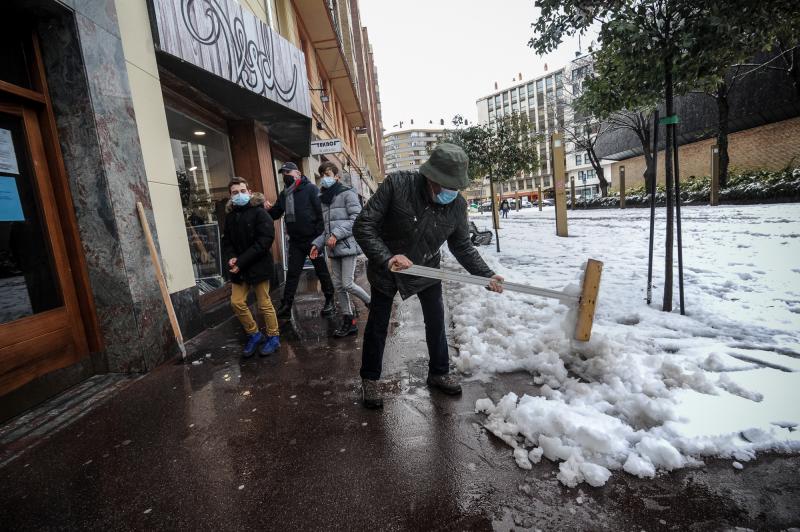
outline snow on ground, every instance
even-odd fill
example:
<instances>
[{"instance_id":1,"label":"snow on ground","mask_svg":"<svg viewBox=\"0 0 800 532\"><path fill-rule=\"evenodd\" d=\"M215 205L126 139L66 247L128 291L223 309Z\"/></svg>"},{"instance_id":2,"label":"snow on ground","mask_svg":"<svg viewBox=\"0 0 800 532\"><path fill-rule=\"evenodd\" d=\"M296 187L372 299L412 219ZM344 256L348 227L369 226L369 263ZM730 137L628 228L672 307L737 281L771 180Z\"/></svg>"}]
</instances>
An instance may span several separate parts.
<instances>
[{"instance_id":1,"label":"snow on ground","mask_svg":"<svg viewBox=\"0 0 800 532\"><path fill-rule=\"evenodd\" d=\"M746 465L759 451L800 452L800 348L800 204L682 208L686 317L679 314L676 266L674 312L662 312L665 210L657 209L653 304L646 304L649 209L570 211L568 238L555 237L554 208L522 210L501 221L501 254L492 245L478 248L486 261L509 281L579 292L584 264L589 257L605 262L592 337L587 343L571 340L576 314L557 301L517 293L491 294L476 286L448 284L447 293L459 356L454 360L459 370L476 378L491 379L492 374L525 371L532 375L529 389L509 391L502 397L479 399L475 410L486 414L485 427L510 445L517 465L527 469L543 457L560 462L559 481L570 487L582 482L601 487L616 469L641 477L653 477L657 472L701 464L704 457L725 457ZM489 215L472 216L479 228L492 225ZM459 270L454 258L448 257L444 267Z\"/></svg>"}]
</instances>

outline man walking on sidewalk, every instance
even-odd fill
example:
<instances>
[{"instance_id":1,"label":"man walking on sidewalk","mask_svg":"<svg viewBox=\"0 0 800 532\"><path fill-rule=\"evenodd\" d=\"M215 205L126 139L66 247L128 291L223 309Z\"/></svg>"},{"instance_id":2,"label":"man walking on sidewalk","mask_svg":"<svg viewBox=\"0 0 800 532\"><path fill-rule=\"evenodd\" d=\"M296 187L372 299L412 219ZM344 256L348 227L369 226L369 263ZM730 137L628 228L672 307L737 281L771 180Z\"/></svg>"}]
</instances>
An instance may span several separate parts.
<instances>
[{"instance_id":1,"label":"man walking on sidewalk","mask_svg":"<svg viewBox=\"0 0 800 532\"><path fill-rule=\"evenodd\" d=\"M311 250L313 240L323 233L324 229L319 193L319 189L302 174L294 163L286 162L279 171L283 178L285 188L280 194L274 206L266 202L270 216L275 220L285 215L286 229L289 237L288 268L281 305L277 313L279 318L290 318L294 298L305 261ZM335 311L334 302L334 287L324 257L319 256L311 260L326 300L320 314L329 316Z\"/></svg>"},{"instance_id":2,"label":"man walking on sidewalk","mask_svg":"<svg viewBox=\"0 0 800 532\"><path fill-rule=\"evenodd\" d=\"M358 333L351 295L361 299L366 305L370 305L370 297L354 280L356 263L361 251L352 234L353 223L362 209L359 199L355 191L340 182L339 168L331 162L324 162L319 168L321 179L321 199L324 223L324 233L315 239L309 256L314 259L327 248L331 266L333 281L342 315L342 324L334 333L334 337L344 337Z\"/></svg>"},{"instance_id":3,"label":"man walking on sidewalk","mask_svg":"<svg viewBox=\"0 0 800 532\"><path fill-rule=\"evenodd\" d=\"M243 352L245 358L252 356L260 343L264 342L259 354L265 356L275 352L280 347L278 322L270 297L270 283L273 272L273 262L271 254L271 247L274 240L274 223L263 207L265 197L259 193L251 193L245 180L235 176L229 183L230 199L226 207L227 214L225 219L224 236L222 241L224 257L231 275L231 306L248 336L248 341ZM247 305L247 296L251 288L255 291L259 309L265 321L267 332L266 338L260 331Z\"/></svg>"},{"instance_id":4,"label":"man walking on sidewalk","mask_svg":"<svg viewBox=\"0 0 800 532\"><path fill-rule=\"evenodd\" d=\"M353 234L369 260L368 271L372 299L363 341L361 374L364 405L369 408L380 408L383 403L378 387L387 332L395 293L399 292L403 300L417 294L421 304L425 325L427 345L430 357L427 384L449 394L461 394L461 387L456 378L449 374L449 357L444 317L441 281L395 273L414 264L438 268L441 260L440 248L445 241L457 260L469 273L494 279L488 289L502 293L502 277L493 273L470 242L466 201L457 191L468 186L468 159L462 148L445 142L436 147L418 172L397 172L389 175L370 199L355 222Z\"/></svg>"}]
</instances>

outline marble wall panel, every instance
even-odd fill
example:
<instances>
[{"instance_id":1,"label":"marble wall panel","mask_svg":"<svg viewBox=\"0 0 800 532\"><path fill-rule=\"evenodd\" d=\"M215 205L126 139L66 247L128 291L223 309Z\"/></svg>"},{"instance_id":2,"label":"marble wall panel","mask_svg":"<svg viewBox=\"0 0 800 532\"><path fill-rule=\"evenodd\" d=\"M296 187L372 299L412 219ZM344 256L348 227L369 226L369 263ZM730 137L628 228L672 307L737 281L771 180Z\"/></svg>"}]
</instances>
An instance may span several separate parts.
<instances>
[{"instance_id":1,"label":"marble wall panel","mask_svg":"<svg viewBox=\"0 0 800 532\"><path fill-rule=\"evenodd\" d=\"M134 204L139 200L150 210L150 200L113 0L74 1L75 13L41 23L40 29L48 79L82 242L88 265L110 371L143 371L151 369L174 353L174 345L166 313ZM152 212L148 212L152 229L155 233Z\"/></svg>"}]
</instances>

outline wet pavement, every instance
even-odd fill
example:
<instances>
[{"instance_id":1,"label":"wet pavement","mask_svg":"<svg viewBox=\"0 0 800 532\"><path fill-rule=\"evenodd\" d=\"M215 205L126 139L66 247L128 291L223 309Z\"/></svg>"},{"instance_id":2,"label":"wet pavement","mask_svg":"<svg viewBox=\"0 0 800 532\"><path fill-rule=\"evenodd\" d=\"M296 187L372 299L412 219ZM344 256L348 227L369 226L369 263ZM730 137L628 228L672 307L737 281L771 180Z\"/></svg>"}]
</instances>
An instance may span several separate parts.
<instances>
[{"instance_id":1,"label":"wet pavement","mask_svg":"<svg viewBox=\"0 0 800 532\"><path fill-rule=\"evenodd\" d=\"M338 322L319 317L320 297L312 292L316 283L308 279L297 299L293 321L282 324L283 345L276 355L243 361L237 356L244 339L236 321L229 321L191 341L192 358L203 363L165 365L143 377L114 383L115 389L104 402L49 433L20 441L14 449L0 448L8 463L0 468L0 529L7 530L493 530L714 530L740 527L775 531L800 525L800 457L767 455L737 471L729 461L714 461L704 467L642 480L617 472L604 488L565 488L556 481L557 466L545 460L527 472L516 467L509 447L481 428L482 416L474 414L475 400L488 395L496 400L508 390L534 390L529 374L513 374L488 383L465 382L463 397L452 398L426 388L427 361L421 313L416 298L397 305L384 363L386 402L383 411L366 410L359 404L360 335L342 339L329 338ZM359 304L362 330L367 311Z\"/></svg>"}]
</instances>

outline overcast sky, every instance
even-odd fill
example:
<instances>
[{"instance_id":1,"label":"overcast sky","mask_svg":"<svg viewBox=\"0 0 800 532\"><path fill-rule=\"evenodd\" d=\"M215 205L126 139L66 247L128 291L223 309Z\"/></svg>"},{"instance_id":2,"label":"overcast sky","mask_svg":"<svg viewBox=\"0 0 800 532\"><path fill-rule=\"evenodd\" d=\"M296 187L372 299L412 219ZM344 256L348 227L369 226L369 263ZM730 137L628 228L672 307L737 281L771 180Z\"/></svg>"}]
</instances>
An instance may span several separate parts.
<instances>
[{"instance_id":1,"label":"overcast sky","mask_svg":"<svg viewBox=\"0 0 800 532\"><path fill-rule=\"evenodd\" d=\"M493 92L495 80L501 89L512 85L520 72L525 80L544 74L545 63L550 70L563 66L573 57L578 48L577 38L565 43L556 52L540 58L526 45L533 33L530 25L539 13L532 0L404 0L400 3L383 0L359 0L362 22L368 29L378 72L384 129L391 132L402 119L406 129L413 117L415 126L426 126L431 119L436 125L442 117L448 127L454 114L463 114L470 122L477 119L476 100ZM584 53L589 43L584 37L581 42Z\"/></svg>"}]
</instances>

